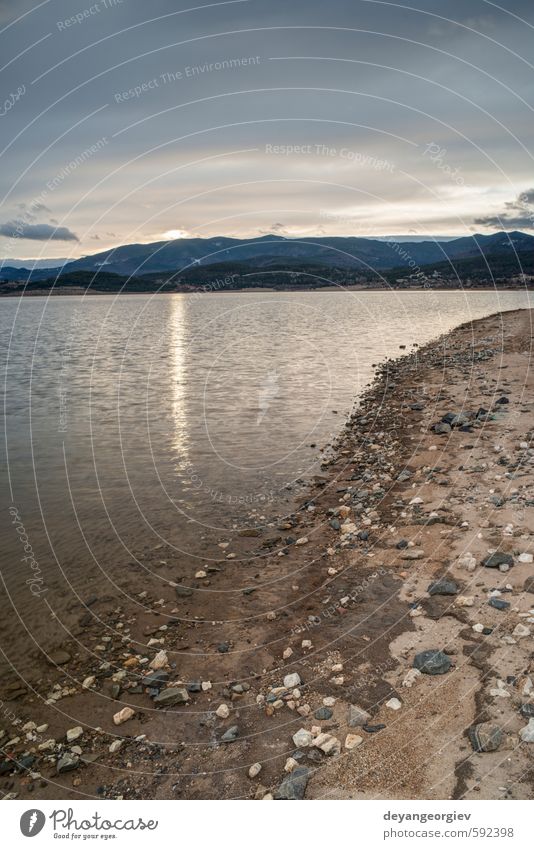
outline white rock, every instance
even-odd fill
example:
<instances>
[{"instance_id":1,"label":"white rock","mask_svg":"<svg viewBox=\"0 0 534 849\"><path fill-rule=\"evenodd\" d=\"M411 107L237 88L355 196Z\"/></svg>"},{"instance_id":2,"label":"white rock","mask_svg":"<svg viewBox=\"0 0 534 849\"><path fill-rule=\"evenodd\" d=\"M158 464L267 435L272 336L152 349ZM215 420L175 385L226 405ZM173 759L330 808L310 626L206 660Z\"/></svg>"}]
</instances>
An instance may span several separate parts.
<instances>
[{"instance_id":1,"label":"white rock","mask_svg":"<svg viewBox=\"0 0 534 849\"><path fill-rule=\"evenodd\" d=\"M461 607L472 607L474 604L474 596L458 596L455 601L456 606Z\"/></svg>"},{"instance_id":2,"label":"white rock","mask_svg":"<svg viewBox=\"0 0 534 849\"><path fill-rule=\"evenodd\" d=\"M321 733L314 739L313 745L321 750L324 754L328 755L339 754L341 750L341 744L339 740L329 733Z\"/></svg>"},{"instance_id":3,"label":"white rock","mask_svg":"<svg viewBox=\"0 0 534 849\"><path fill-rule=\"evenodd\" d=\"M530 628L520 623L515 626L513 633L513 636L521 638L530 636L531 632Z\"/></svg>"},{"instance_id":4,"label":"white rock","mask_svg":"<svg viewBox=\"0 0 534 849\"><path fill-rule=\"evenodd\" d=\"M307 537L302 537L298 539L297 539L295 544L299 546L304 545L309 542Z\"/></svg>"},{"instance_id":5,"label":"white rock","mask_svg":"<svg viewBox=\"0 0 534 849\"><path fill-rule=\"evenodd\" d=\"M300 728L292 737L294 743L297 748L305 748L311 746L313 739L311 732L304 728Z\"/></svg>"},{"instance_id":6,"label":"white rock","mask_svg":"<svg viewBox=\"0 0 534 849\"><path fill-rule=\"evenodd\" d=\"M458 559L458 566L465 569L470 572L476 569L477 562L475 557L468 551Z\"/></svg>"},{"instance_id":7,"label":"white rock","mask_svg":"<svg viewBox=\"0 0 534 849\"><path fill-rule=\"evenodd\" d=\"M119 725L129 720L135 715L135 711L129 707L125 707L120 711L116 713L113 717L113 721L115 725Z\"/></svg>"},{"instance_id":8,"label":"white rock","mask_svg":"<svg viewBox=\"0 0 534 849\"><path fill-rule=\"evenodd\" d=\"M480 623L476 623L476 624L472 626L472 630L476 632L477 633L482 633L483 631L485 626L484 625Z\"/></svg>"},{"instance_id":9,"label":"white rock","mask_svg":"<svg viewBox=\"0 0 534 849\"><path fill-rule=\"evenodd\" d=\"M347 734L344 745L347 750L351 750L358 746L363 742L363 738L361 736L353 734Z\"/></svg>"},{"instance_id":10,"label":"white rock","mask_svg":"<svg viewBox=\"0 0 534 849\"><path fill-rule=\"evenodd\" d=\"M299 765L297 760L291 757L289 757L286 761L284 768L285 772L290 773Z\"/></svg>"},{"instance_id":11,"label":"white rock","mask_svg":"<svg viewBox=\"0 0 534 849\"><path fill-rule=\"evenodd\" d=\"M534 555L528 552L524 552L519 555L518 560L519 562L524 563L532 563L534 559Z\"/></svg>"},{"instance_id":12,"label":"white rock","mask_svg":"<svg viewBox=\"0 0 534 849\"><path fill-rule=\"evenodd\" d=\"M154 670L158 670L164 668L168 663L168 659L167 654L164 650L160 650L155 656L153 660L149 664L150 668Z\"/></svg>"},{"instance_id":13,"label":"white rock","mask_svg":"<svg viewBox=\"0 0 534 849\"><path fill-rule=\"evenodd\" d=\"M283 680L284 686L288 689L292 689L299 686L302 683L299 674L295 672L296 673L291 673L285 676Z\"/></svg>"},{"instance_id":14,"label":"white rock","mask_svg":"<svg viewBox=\"0 0 534 849\"><path fill-rule=\"evenodd\" d=\"M218 717L221 718L225 719L229 716L230 712L228 705L224 703L222 703L216 710L215 712Z\"/></svg>"},{"instance_id":15,"label":"white rock","mask_svg":"<svg viewBox=\"0 0 534 849\"><path fill-rule=\"evenodd\" d=\"M523 728L520 732L521 741L530 743L534 742L534 718L530 718L528 724L528 725Z\"/></svg>"},{"instance_id":16,"label":"white rock","mask_svg":"<svg viewBox=\"0 0 534 849\"><path fill-rule=\"evenodd\" d=\"M111 753L115 753L121 748L122 744L122 740L118 739L112 742L107 750Z\"/></svg>"},{"instance_id":17,"label":"white rock","mask_svg":"<svg viewBox=\"0 0 534 849\"><path fill-rule=\"evenodd\" d=\"M81 726L77 726L67 730L66 735L67 742L73 742L77 739L83 735L83 729Z\"/></svg>"},{"instance_id":18,"label":"white rock","mask_svg":"<svg viewBox=\"0 0 534 849\"><path fill-rule=\"evenodd\" d=\"M82 683L82 688L84 689L88 689L93 686L96 680L96 676L87 676Z\"/></svg>"},{"instance_id":19,"label":"white rock","mask_svg":"<svg viewBox=\"0 0 534 849\"><path fill-rule=\"evenodd\" d=\"M397 710L401 709L402 705L402 704L399 699L395 698L390 698L384 705L390 709L397 711Z\"/></svg>"},{"instance_id":20,"label":"white rock","mask_svg":"<svg viewBox=\"0 0 534 849\"><path fill-rule=\"evenodd\" d=\"M256 777L261 771L262 767L261 763L257 762L253 764L252 764L249 769L248 771L248 775L251 779Z\"/></svg>"},{"instance_id":21,"label":"white rock","mask_svg":"<svg viewBox=\"0 0 534 849\"><path fill-rule=\"evenodd\" d=\"M414 668L410 668L407 672L402 681L402 686L410 689L413 685L421 675L420 670Z\"/></svg>"}]
</instances>

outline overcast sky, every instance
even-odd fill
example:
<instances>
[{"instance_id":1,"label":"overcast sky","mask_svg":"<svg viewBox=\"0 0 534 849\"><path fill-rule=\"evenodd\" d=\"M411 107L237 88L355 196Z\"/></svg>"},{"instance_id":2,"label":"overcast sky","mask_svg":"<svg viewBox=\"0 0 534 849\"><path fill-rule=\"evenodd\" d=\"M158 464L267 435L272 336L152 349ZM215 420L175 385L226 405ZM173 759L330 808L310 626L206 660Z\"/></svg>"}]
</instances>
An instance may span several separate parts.
<instances>
[{"instance_id":1,"label":"overcast sky","mask_svg":"<svg viewBox=\"0 0 534 849\"><path fill-rule=\"evenodd\" d=\"M414 0L414 6L370 0L243 0L219 3L173 0L100 0L90 5L81 0L0 0L0 203L0 257L74 257L130 242L150 242L178 235L251 237L272 232L290 236L415 234L419 237L512 229L534 230L533 110L534 104L534 5L531 0L507 0L506 8L485 0Z\"/></svg>"}]
</instances>

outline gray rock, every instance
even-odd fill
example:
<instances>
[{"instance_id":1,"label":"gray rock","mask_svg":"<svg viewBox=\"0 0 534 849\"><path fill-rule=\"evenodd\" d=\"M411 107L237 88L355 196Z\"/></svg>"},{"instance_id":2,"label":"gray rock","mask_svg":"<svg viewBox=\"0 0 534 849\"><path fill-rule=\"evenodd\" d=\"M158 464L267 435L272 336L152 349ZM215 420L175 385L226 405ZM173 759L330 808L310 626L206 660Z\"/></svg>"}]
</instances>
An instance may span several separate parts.
<instances>
[{"instance_id":1,"label":"gray rock","mask_svg":"<svg viewBox=\"0 0 534 849\"><path fill-rule=\"evenodd\" d=\"M328 720L332 718L333 714L332 710L326 707L321 707L314 712L315 719L320 720Z\"/></svg>"},{"instance_id":2,"label":"gray rock","mask_svg":"<svg viewBox=\"0 0 534 849\"><path fill-rule=\"evenodd\" d=\"M450 434L452 429L448 423L443 422L439 422L434 425L434 432L439 435Z\"/></svg>"},{"instance_id":3,"label":"gray rock","mask_svg":"<svg viewBox=\"0 0 534 849\"><path fill-rule=\"evenodd\" d=\"M504 735L499 727L490 723L482 723L469 728L468 734L472 747L475 752L492 752L497 750L504 739Z\"/></svg>"},{"instance_id":4,"label":"gray rock","mask_svg":"<svg viewBox=\"0 0 534 849\"><path fill-rule=\"evenodd\" d=\"M141 680L141 684L146 687L155 688L161 689L169 680L169 673L162 670L157 670L150 673L144 676Z\"/></svg>"},{"instance_id":5,"label":"gray rock","mask_svg":"<svg viewBox=\"0 0 534 849\"><path fill-rule=\"evenodd\" d=\"M348 716L347 723L349 727L364 727L371 718L370 714L356 705L349 705Z\"/></svg>"},{"instance_id":6,"label":"gray rock","mask_svg":"<svg viewBox=\"0 0 534 849\"><path fill-rule=\"evenodd\" d=\"M453 581L445 579L441 579L431 584L430 584L427 591L431 595L456 595L458 591L458 585Z\"/></svg>"},{"instance_id":7,"label":"gray rock","mask_svg":"<svg viewBox=\"0 0 534 849\"><path fill-rule=\"evenodd\" d=\"M278 800L300 800L304 799L305 794L310 775L310 771L305 767L297 767L287 776L274 794L274 798Z\"/></svg>"},{"instance_id":8,"label":"gray rock","mask_svg":"<svg viewBox=\"0 0 534 849\"><path fill-rule=\"evenodd\" d=\"M509 567L514 565L514 560L512 555L499 551L497 551L487 557L482 561L482 565L487 568L499 568L502 564Z\"/></svg>"},{"instance_id":9,"label":"gray rock","mask_svg":"<svg viewBox=\"0 0 534 849\"><path fill-rule=\"evenodd\" d=\"M189 587L182 586L178 584L175 588L175 592L177 597L182 598L190 597L193 593L193 589Z\"/></svg>"},{"instance_id":10,"label":"gray rock","mask_svg":"<svg viewBox=\"0 0 534 849\"><path fill-rule=\"evenodd\" d=\"M237 725L233 725L221 736L221 742L227 743L234 742L238 738L239 730Z\"/></svg>"},{"instance_id":11,"label":"gray rock","mask_svg":"<svg viewBox=\"0 0 534 849\"><path fill-rule=\"evenodd\" d=\"M160 691L153 700L154 705L161 707L168 707L176 705L186 704L189 700L189 696L185 688L177 688L171 687Z\"/></svg>"},{"instance_id":12,"label":"gray rock","mask_svg":"<svg viewBox=\"0 0 534 849\"><path fill-rule=\"evenodd\" d=\"M425 674L434 675L444 674L448 672L451 666L451 661L449 657L440 650L427 650L420 653L415 656L413 666L421 672Z\"/></svg>"},{"instance_id":13,"label":"gray rock","mask_svg":"<svg viewBox=\"0 0 534 849\"><path fill-rule=\"evenodd\" d=\"M80 765L80 760L78 756L71 754L64 754L58 761L56 767L56 771L58 775L75 769Z\"/></svg>"},{"instance_id":14,"label":"gray rock","mask_svg":"<svg viewBox=\"0 0 534 849\"><path fill-rule=\"evenodd\" d=\"M510 603L504 600L497 597L493 597L488 601L489 605L496 609L501 610L505 610L510 608Z\"/></svg>"}]
</instances>

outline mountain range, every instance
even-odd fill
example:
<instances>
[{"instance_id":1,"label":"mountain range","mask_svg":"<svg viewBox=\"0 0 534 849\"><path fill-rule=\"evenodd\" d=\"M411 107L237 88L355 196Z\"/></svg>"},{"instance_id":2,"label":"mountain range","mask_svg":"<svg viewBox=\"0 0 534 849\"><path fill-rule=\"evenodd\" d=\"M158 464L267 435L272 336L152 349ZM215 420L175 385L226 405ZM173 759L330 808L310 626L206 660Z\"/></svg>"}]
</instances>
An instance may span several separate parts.
<instances>
[{"instance_id":1,"label":"mountain range","mask_svg":"<svg viewBox=\"0 0 534 849\"><path fill-rule=\"evenodd\" d=\"M318 237L303 239L292 239L274 235L248 239L236 239L224 237L180 239L144 244L125 245L84 257L54 268L24 268L17 268L6 265L0 268L0 280L40 280L58 275L63 276L81 271L97 273L102 272L139 277L149 274L179 273L194 268L217 265L219 270L224 263L245 263L258 269L267 269L274 263L279 267L281 263L296 269L302 264L350 270L364 274L392 268L405 268L417 271L418 267L440 262L500 255L513 259L516 253L534 252L534 236L514 231L485 235L479 234L443 241L396 241L392 236L389 241L356 237Z\"/></svg>"}]
</instances>

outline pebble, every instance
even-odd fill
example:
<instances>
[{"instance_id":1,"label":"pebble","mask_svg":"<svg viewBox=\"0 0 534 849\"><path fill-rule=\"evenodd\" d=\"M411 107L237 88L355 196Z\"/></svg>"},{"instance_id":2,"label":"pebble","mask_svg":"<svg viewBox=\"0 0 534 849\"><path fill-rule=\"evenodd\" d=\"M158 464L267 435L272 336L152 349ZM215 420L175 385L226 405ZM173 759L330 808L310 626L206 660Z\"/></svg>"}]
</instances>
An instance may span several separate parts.
<instances>
[{"instance_id":1,"label":"pebble","mask_svg":"<svg viewBox=\"0 0 534 849\"><path fill-rule=\"evenodd\" d=\"M229 706L224 703L222 703L216 710L215 712L218 717L224 719L228 718L230 711Z\"/></svg>"},{"instance_id":2,"label":"pebble","mask_svg":"<svg viewBox=\"0 0 534 849\"><path fill-rule=\"evenodd\" d=\"M328 720L332 718L333 714L332 710L326 707L321 707L314 712L314 718L321 721L324 720Z\"/></svg>"},{"instance_id":3,"label":"pebble","mask_svg":"<svg viewBox=\"0 0 534 849\"><path fill-rule=\"evenodd\" d=\"M284 685L287 689L291 689L298 686L302 684L299 674L295 672L296 673L291 673L285 676L283 680Z\"/></svg>"},{"instance_id":4,"label":"pebble","mask_svg":"<svg viewBox=\"0 0 534 849\"><path fill-rule=\"evenodd\" d=\"M112 754L116 752L121 748L122 744L122 740L117 739L119 740L114 740L110 745L108 749L109 753L113 753Z\"/></svg>"},{"instance_id":5,"label":"pebble","mask_svg":"<svg viewBox=\"0 0 534 849\"><path fill-rule=\"evenodd\" d=\"M119 725L129 720L135 715L135 711L129 707L125 707L120 711L116 713L113 717L113 721L115 725Z\"/></svg>"},{"instance_id":6,"label":"pebble","mask_svg":"<svg viewBox=\"0 0 534 849\"><path fill-rule=\"evenodd\" d=\"M347 750L351 750L358 746L363 742L363 738L361 736L353 734L347 734L344 745Z\"/></svg>"},{"instance_id":7,"label":"pebble","mask_svg":"<svg viewBox=\"0 0 534 849\"><path fill-rule=\"evenodd\" d=\"M469 728L468 734L472 747L475 752L489 752L496 751L501 744L504 738L502 731L498 726L490 723L482 723Z\"/></svg>"},{"instance_id":8,"label":"pebble","mask_svg":"<svg viewBox=\"0 0 534 849\"><path fill-rule=\"evenodd\" d=\"M71 754L64 754L58 761L56 767L56 771L58 775L75 769L80 765L80 760L78 756Z\"/></svg>"},{"instance_id":9,"label":"pebble","mask_svg":"<svg viewBox=\"0 0 534 849\"><path fill-rule=\"evenodd\" d=\"M253 779L254 778L261 772L262 768L262 767L261 763L257 762L250 766L248 773L249 778Z\"/></svg>"},{"instance_id":10,"label":"pebble","mask_svg":"<svg viewBox=\"0 0 534 849\"><path fill-rule=\"evenodd\" d=\"M67 730L66 735L67 742L73 742L77 739L83 735L83 729L81 726L77 726Z\"/></svg>"},{"instance_id":11,"label":"pebble","mask_svg":"<svg viewBox=\"0 0 534 849\"><path fill-rule=\"evenodd\" d=\"M221 737L221 742L228 743L233 742L237 739L239 732L238 726L234 725L229 728Z\"/></svg>"},{"instance_id":12,"label":"pebble","mask_svg":"<svg viewBox=\"0 0 534 849\"><path fill-rule=\"evenodd\" d=\"M167 707L176 705L185 704L189 701L189 694L185 688L170 687L160 691L153 700L154 705L159 706Z\"/></svg>"},{"instance_id":13,"label":"pebble","mask_svg":"<svg viewBox=\"0 0 534 849\"><path fill-rule=\"evenodd\" d=\"M531 743L534 742L534 718L530 718L528 723L520 732L520 737L523 742Z\"/></svg>"},{"instance_id":14,"label":"pebble","mask_svg":"<svg viewBox=\"0 0 534 849\"><path fill-rule=\"evenodd\" d=\"M395 698L390 698L384 705L390 709L397 711L397 710L401 709L402 705L401 701L399 699Z\"/></svg>"},{"instance_id":15,"label":"pebble","mask_svg":"<svg viewBox=\"0 0 534 849\"><path fill-rule=\"evenodd\" d=\"M349 705L348 716L347 723L349 727L363 727L371 719L371 715L361 708L355 705Z\"/></svg>"},{"instance_id":16,"label":"pebble","mask_svg":"<svg viewBox=\"0 0 534 849\"><path fill-rule=\"evenodd\" d=\"M426 650L416 655L414 659L414 667L425 674L434 675L438 675L447 673L451 666L451 661L449 657L441 651L437 650Z\"/></svg>"},{"instance_id":17,"label":"pebble","mask_svg":"<svg viewBox=\"0 0 534 849\"><path fill-rule=\"evenodd\" d=\"M482 565L487 568L501 568L502 566L511 567L515 563L512 555L502 552L497 551L487 557L482 561Z\"/></svg>"},{"instance_id":18,"label":"pebble","mask_svg":"<svg viewBox=\"0 0 534 849\"><path fill-rule=\"evenodd\" d=\"M280 800L300 800L304 799L305 794L310 775L310 771L305 767L298 767L287 776L281 784L279 788L275 791L274 798Z\"/></svg>"},{"instance_id":19,"label":"pebble","mask_svg":"<svg viewBox=\"0 0 534 849\"><path fill-rule=\"evenodd\" d=\"M528 552L524 552L519 555L518 560L519 562L524 563L532 563L534 559L533 555L532 554Z\"/></svg>"},{"instance_id":20,"label":"pebble","mask_svg":"<svg viewBox=\"0 0 534 849\"><path fill-rule=\"evenodd\" d=\"M427 592L431 595L456 595L458 591L458 587L456 582L445 579L441 579L429 585Z\"/></svg>"},{"instance_id":21,"label":"pebble","mask_svg":"<svg viewBox=\"0 0 534 849\"><path fill-rule=\"evenodd\" d=\"M292 737L294 743L297 748L306 748L312 745L313 740L313 736L311 732L304 728L300 728Z\"/></svg>"},{"instance_id":22,"label":"pebble","mask_svg":"<svg viewBox=\"0 0 534 849\"><path fill-rule=\"evenodd\" d=\"M513 636L521 638L530 636L531 632L530 628L520 623L516 625L513 631Z\"/></svg>"}]
</instances>

